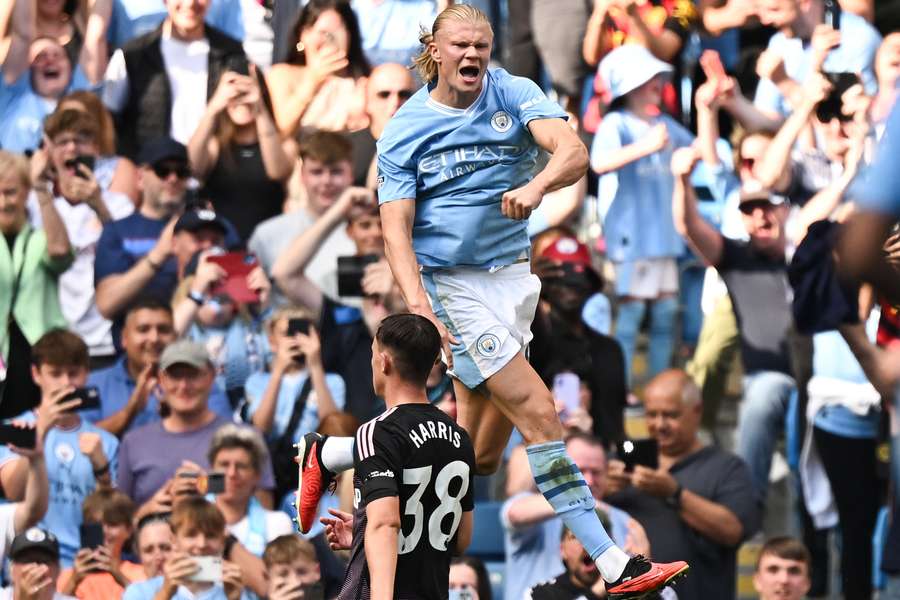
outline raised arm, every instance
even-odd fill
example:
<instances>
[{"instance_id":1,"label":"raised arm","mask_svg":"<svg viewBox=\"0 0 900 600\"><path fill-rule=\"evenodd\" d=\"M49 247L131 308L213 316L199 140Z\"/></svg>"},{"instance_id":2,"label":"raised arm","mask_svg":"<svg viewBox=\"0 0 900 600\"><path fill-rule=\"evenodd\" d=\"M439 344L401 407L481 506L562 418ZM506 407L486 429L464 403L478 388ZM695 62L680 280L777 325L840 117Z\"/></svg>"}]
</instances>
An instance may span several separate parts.
<instances>
[{"instance_id":1,"label":"raised arm","mask_svg":"<svg viewBox=\"0 0 900 600\"><path fill-rule=\"evenodd\" d=\"M37 150L31 160L31 178L40 209L46 240L47 255L50 260L67 258L71 255L71 246L66 228L55 206L53 191L53 182L50 176L50 166L48 158L48 150ZM45 139L45 145L49 142Z\"/></svg>"},{"instance_id":2,"label":"raised arm","mask_svg":"<svg viewBox=\"0 0 900 600\"><path fill-rule=\"evenodd\" d=\"M717 265L721 259L724 245L722 235L702 218L697 208L696 197L690 181L690 175L699 157L695 148L687 147L674 151L672 159L672 169L675 180L673 196L673 219L676 230L682 235L709 265Z\"/></svg>"},{"instance_id":3,"label":"raised arm","mask_svg":"<svg viewBox=\"0 0 900 600\"><path fill-rule=\"evenodd\" d=\"M209 101L205 111L188 143L188 148L189 161L193 172L198 178L203 179L211 172L217 162L220 150L218 142L215 136L219 116L226 110L229 103L249 91L251 84L250 78L231 71L226 71L220 78L215 91Z\"/></svg>"},{"instance_id":4,"label":"raised arm","mask_svg":"<svg viewBox=\"0 0 900 600\"><path fill-rule=\"evenodd\" d=\"M39 522L44 516L48 508L49 486L42 441L38 440L34 448L30 449L15 448L16 452L26 458L28 471L25 486L24 499L16 505L14 517L14 532L17 534L25 531Z\"/></svg>"},{"instance_id":5,"label":"raised arm","mask_svg":"<svg viewBox=\"0 0 900 600\"><path fill-rule=\"evenodd\" d=\"M107 44L107 31L112 14L112 0L92 0L90 4L82 47L79 57L79 64L92 85L98 85L103 78L106 68L109 54Z\"/></svg>"},{"instance_id":6,"label":"raised arm","mask_svg":"<svg viewBox=\"0 0 900 600\"><path fill-rule=\"evenodd\" d=\"M13 84L29 67L29 49L35 30L34 0L11 0L15 3L12 10L9 47L3 65L3 76L5 84Z\"/></svg>"},{"instance_id":7,"label":"raised arm","mask_svg":"<svg viewBox=\"0 0 900 600\"><path fill-rule=\"evenodd\" d=\"M605 54L609 52L611 45L605 34L603 26L607 16L611 2L608 0L595 0L592 13L588 21L585 36L582 43L582 55L586 63L591 66L596 66Z\"/></svg>"},{"instance_id":8,"label":"raised arm","mask_svg":"<svg viewBox=\"0 0 900 600\"><path fill-rule=\"evenodd\" d=\"M755 14L755 8L754 3L743 0L728 0L722 7L711 6L709 0L701 0L700 5L701 19L704 29L713 36L718 36L731 29L742 28Z\"/></svg>"},{"instance_id":9,"label":"raised arm","mask_svg":"<svg viewBox=\"0 0 900 600\"><path fill-rule=\"evenodd\" d=\"M607 152L599 153L595 152L590 165L592 170L599 175L618 170L631 163L660 151L669 143L668 129L664 123L659 123L654 126L641 138L634 142Z\"/></svg>"}]
</instances>

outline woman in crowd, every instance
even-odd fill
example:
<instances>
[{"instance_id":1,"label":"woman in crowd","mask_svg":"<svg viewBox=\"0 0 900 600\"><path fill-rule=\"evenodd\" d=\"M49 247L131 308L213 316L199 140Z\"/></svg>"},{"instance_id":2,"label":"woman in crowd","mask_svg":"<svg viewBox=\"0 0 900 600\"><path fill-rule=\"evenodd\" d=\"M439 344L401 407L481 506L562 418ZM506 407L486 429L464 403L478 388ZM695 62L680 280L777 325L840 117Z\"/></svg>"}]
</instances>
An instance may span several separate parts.
<instances>
[{"instance_id":1,"label":"woman in crowd","mask_svg":"<svg viewBox=\"0 0 900 600\"><path fill-rule=\"evenodd\" d=\"M174 537L167 513L150 513L138 521L135 536L135 550L139 559L144 572L144 579L151 579L162 574L163 567L173 551L174 543Z\"/></svg>"},{"instance_id":2,"label":"woman in crowd","mask_svg":"<svg viewBox=\"0 0 900 600\"><path fill-rule=\"evenodd\" d=\"M123 559L123 550L133 531L132 521L135 510L134 502L122 492L109 488L100 488L86 498L83 504L84 524L98 524L102 526L103 544L95 548L82 548L75 557L74 568L63 571L58 581L58 589L61 593L84 600L120 599L125 589L131 582L146 580L146 574L142 566Z\"/></svg>"},{"instance_id":3,"label":"woman in crowd","mask_svg":"<svg viewBox=\"0 0 900 600\"><path fill-rule=\"evenodd\" d=\"M367 123L364 113L364 84L371 69L363 53L359 24L349 3L341 0L311 0L299 13L295 27L296 43L285 63L274 65L268 75L268 83L271 89L276 123L284 135L293 136L302 126L335 131L362 129Z\"/></svg>"},{"instance_id":4,"label":"woman in crowd","mask_svg":"<svg viewBox=\"0 0 900 600\"><path fill-rule=\"evenodd\" d=\"M492 594L488 573L482 561L477 558L468 556L460 556L451 559L449 578L449 588L450 598L454 600L463 597L461 592L467 592L470 600L491 600Z\"/></svg>"},{"instance_id":5,"label":"woman in crowd","mask_svg":"<svg viewBox=\"0 0 900 600\"><path fill-rule=\"evenodd\" d=\"M86 91L75 91L62 98L57 107L56 112L69 109L78 110L89 115L98 124L98 133L97 140L99 151L93 170L94 175L103 190L123 194L137 204L140 194L137 184L137 168L129 159L117 155L115 142L116 138L115 127L112 116L96 94Z\"/></svg>"},{"instance_id":6,"label":"woman in crowd","mask_svg":"<svg viewBox=\"0 0 900 600\"><path fill-rule=\"evenodd\" d=\"M604 58L600 70L603 79L610 83L611 105L598 130L591 149L591 168L600 176L599 195L608 255L615 268L615 290L619 303L615 334L625 353L626 369L630 374L638 332L649 303L650 323L649 377L669 367L673 350L675 322L678 304L678 269L676 259L684 252L684 243L674 228L671 209L674 181L669 166L673 148L688 146L693 142L693 135L673 119L660 111L665 76L672 72L671 66L655 58L642 46L630 44L615 49Z\"/></svg>"},{"instance_id":7,"label":"woman in crowd","mask_svg":"<svg viewBox=\"0 0 900 600\"><path fill-rule=\"evenodd\" d=\"M228 71L222 77L188 146L189 158L194 175L205 182L204 196L210 199L215 210L235 225L242 240L246 243L257 224L280 213L285 196L284 184L292 173L296 158L296 144L291 140L285 141L279 133L255 76Z\"/></svg>"},{"instance_id":8,"label":"woman in crowd","mask_svg":"<svg viewBox=\"0 0 900 600\"><path fill-rule=\"evenodd\" d=\"M292 534L293 530L290 518L281 511L271 511L264 508L254 495L257 489L265 461L270 459L263 441L259 435L250 428L229 424L220 428L213 437L208 454L211 471L224 474L224 491L214 496L214 502L224 517L228 531L249 551L261 558L268 542L282 535Z\"/></svg>"}]
</instances>

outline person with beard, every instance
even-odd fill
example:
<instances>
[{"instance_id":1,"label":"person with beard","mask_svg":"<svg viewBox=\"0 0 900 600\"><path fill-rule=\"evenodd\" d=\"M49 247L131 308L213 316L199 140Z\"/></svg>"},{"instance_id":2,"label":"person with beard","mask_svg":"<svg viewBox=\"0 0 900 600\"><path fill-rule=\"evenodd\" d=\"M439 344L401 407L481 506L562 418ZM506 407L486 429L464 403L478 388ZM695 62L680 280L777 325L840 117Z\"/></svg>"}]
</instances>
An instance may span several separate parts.
<instances>
[{"instance_id":1,"label":"person with beard","mask_svg":"<svg viewBox=\"0 0 900 600\"><path fill-rule=\"evenodd\" d=\"M592 267L589 249L568 233L554 241L540 252L535 263L535 270L542 282L541 300L532 326L534 341L530 347L532 364L549 387L555 375L564 371L573 371L586 387L591 400L586 408L593 420L593 432L607 444L624 438L623 412L627 394L626 372L623 351L615 339L589 326L583 317L590 299L601 290L603 283L601 277Z\"/></svg>"}]
</instances>

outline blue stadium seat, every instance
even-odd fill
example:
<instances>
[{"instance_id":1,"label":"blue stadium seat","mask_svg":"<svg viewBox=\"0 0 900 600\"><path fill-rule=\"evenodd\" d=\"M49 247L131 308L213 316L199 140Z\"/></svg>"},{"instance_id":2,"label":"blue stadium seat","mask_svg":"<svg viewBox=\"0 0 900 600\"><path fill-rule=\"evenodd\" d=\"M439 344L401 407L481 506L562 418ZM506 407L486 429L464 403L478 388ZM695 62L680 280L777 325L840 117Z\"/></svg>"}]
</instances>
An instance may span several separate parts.
<instances>
[{"instance_id":1,"label":"blue stadium seat","mask_svg":"<svg viewBox=\"0 0 900 600\"><path fill-rule=\"evenodd\" d=\"M492 600L503 600L504 594L505 570L505 562L488 561L485 564L490 580L492 595Z\"/></svg>"},{"instance_id":2,"label":"blue stadium seat","mask_svg":"<svg viewBox=\"0 0 900 600\"><path fill-rule=\"evenodd\" d=\"M466 554L480 558L484 562L494 561L501 563L505 561L504 542L504 532L500 518L500 512L501 502L476 502L474 510L474 529L471 543Z\"/></svg>"}]
</instances>

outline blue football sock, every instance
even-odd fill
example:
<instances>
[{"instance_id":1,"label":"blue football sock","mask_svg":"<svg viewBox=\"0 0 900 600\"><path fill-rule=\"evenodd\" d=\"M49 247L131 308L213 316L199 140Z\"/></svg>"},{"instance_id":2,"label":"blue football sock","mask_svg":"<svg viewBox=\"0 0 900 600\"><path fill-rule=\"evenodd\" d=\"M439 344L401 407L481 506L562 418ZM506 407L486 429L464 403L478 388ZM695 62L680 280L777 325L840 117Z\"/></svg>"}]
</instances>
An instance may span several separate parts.
<instances>
[{"instance_id":1,"label":"blue football sock","mask_svg":"<svg viewBox=\"0 0 900 600\"><path fill-rule=\"evenodd\" d=\"M563 521L566 527L573 533L593 559L615 545L603 527L595 510L595 501L580 471L567 454L564 443L560 440L546 443L530 445L526 449L531 470L540 491Z\"/></svg>"}]
</instances>

